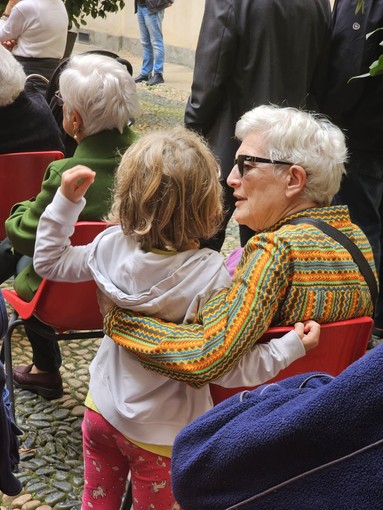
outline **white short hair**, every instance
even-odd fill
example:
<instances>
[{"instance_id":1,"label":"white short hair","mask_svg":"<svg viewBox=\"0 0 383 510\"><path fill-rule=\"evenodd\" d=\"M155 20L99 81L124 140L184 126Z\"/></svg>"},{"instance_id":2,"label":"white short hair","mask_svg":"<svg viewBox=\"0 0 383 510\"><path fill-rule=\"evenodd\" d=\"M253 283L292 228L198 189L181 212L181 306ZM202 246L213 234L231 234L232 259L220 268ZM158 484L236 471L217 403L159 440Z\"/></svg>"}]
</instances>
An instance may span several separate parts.
<instances>
[{"instance_id":1,"label":"white short hair","mask_svg":"<svg viewBox=\"0 0 383 510\"><path fill-rule=\"evenodd\" d=\"M256 132L264 146L265 154L260 155L272 159L286 161L302 166L306 171L307 179L303 195L319 205L329 205L335 195L339 190L342 177L345 173L344 165L347 159L347 151L345 137L341 130L325 117L318 114L307 112L290 107L279 107L272 105L262 105L244 114L236 125L236 135L239 140L243 140L249 133Z\"/></svg>"},{"instance_id":2,"label":"white short hair","mask_svg":"<svg viewBox=\"0 0 383 510\"><path fill-rule=\"evenodd\" d=\"M104 130L117 128L121 133L126 125L140 113L139 99L136 90L136 84L125 66L112 57L96 54L82 54L71 57L59 80L59 88L66 105L68 113L75 110L79 113L83 121L83 133L87 136Z\"/></svg>"},{"instance_id":3,"label":"white short hair","mask_svg":"<svg viewBox=\"0 0 383 510\"><path fill-rule=\"evenodd\" d=\"M26 76L22 66L5 47L0 44L0 106L6 106L13 103L23 90L25 86Z\"/></svg>"}]
</instances>

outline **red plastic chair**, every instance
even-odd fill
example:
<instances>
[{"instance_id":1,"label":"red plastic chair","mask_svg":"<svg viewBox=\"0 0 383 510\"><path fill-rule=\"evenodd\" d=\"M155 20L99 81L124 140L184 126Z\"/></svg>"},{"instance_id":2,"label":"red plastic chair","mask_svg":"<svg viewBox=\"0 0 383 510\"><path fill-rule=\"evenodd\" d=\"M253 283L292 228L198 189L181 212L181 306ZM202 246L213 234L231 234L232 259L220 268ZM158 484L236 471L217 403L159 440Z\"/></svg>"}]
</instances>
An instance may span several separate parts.
<instances>
[{"instance_id":1,"label":"red plastic chair","mask_svg":"<svg viewBox=\"0 0 383 510\"><path fill-rule=\"evenodd\" d=\"M324 324L321 325L321 332L319 346L310 351L303 357L297 360L287 367L279 372L276 376L266 383L272 383L291 376L312 371L322 371L335 376L339 375L345 368L365 354L368 342L370 338L373 325L373 320L369 317L359 318ZM224 388L216 384L211 383L210 388L214 404L216 404L240 391L252 389L247 387L231 388ZM282 336L293 328L292 327L270 327L259 341L266 342L272 338L276 338Z\"/></svg>"},{"instance_id":2,"label":"red plastic chair","mask_svg":"<svg viewBox=\"0 0 383 510\"><path fill-rule=\"evenodd\" d=\"M45 152L32 152L4 154L0 155L0 187L1 191L0 212L0 240L4 239L6 235L4 224L10 213L12 206L18 202L29 199L36 196L41 191L41 185L46 169L51 162L63 158L63 153L58 151L47 151Z\"/></svg>"},{"instance_id":3,"label":"red plastic chair","mask_svg":"<svg viewBox=\"0 0 383 510\"><path fill-rule=\"evenodd\" d=\"M58 340L66 340L103 337L103 318L100 312L96 295L96 285L94 281L70 283L56 282L43 279L32 301L28 302L23 301L13 290L3 289L3 297L15 311L10 315L8 330L4 337L2 346L7 374L7 386L10 393L10 399L13 404L13 390L11 340L13 331L16 327L23 324L25 320L29 319L28 326L46 337L52 337ZM104 222L84 222L76 223L75 231L71 239L72 245L83 245L92 241L96 235L106 228L108 224ZM38 319L35 324L33 321L33 316ZM54 330L53 334L50 328Z\"/></svg>"}]
</instances>

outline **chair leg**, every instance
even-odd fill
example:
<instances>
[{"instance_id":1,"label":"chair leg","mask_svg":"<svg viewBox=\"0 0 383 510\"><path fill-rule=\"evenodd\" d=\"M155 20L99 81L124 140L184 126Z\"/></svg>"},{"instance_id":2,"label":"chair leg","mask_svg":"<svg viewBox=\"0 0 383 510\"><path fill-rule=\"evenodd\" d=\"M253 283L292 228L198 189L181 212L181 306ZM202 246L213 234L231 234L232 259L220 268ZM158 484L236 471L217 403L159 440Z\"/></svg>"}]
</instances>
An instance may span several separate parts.
<instances>
[{"instance_id":1,"label":"chair leg","mask_svg":"<svg viewBox=\"0 0 383 510\"><path fill-rule=\"evenodd\" d=\"M12 357L11 342L13 330L24 322L19 318L17 313L13 312L10 317L7 331L3 339L1 350L1 357L4 361L6 374L6 385L9 392L9 400L12 406L12 414L16 424L15 410L14 393L14 389L12 369Z\"/></svg>"}]
</instances>

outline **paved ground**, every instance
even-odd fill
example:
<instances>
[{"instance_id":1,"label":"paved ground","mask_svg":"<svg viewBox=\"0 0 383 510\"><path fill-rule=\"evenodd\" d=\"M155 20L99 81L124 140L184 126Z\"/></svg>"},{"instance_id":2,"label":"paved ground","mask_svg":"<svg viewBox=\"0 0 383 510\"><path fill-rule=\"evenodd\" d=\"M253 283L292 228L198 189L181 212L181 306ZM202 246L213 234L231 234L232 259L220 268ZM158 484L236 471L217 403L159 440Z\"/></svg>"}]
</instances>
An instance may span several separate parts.
<instances>
[{"instance_id":1,"label":"paved ground","mask_svg":"<svg viewBox=\"0 0 383 510\"><path fill-rule=\"evenodd\" d=\"M16 390L16 411L18 424L24 431L21 441L21 461L18 476L23 484L22 493L16 497L10 497L0 494L0 510L10 509L17 510L79 510L83 483L83 477L81 442L81 421L84 409L83 404L88 385L88 367L98 347L100 340L62 342L64 395L61 399L49 402L27 391ZM165 64L165 84L150 88L143 84L138 85L143 112L134 127L140 134L152 129L171 127L182 123L184 107L189 93L192 76L190 69L175 64ZM13 364L30 364L31 354L30 345L21 329L13 336ZM238 243L237 226L232 222L228 226L227 237L223 251L227 255ZM130 60L134 68L134 75L139 73L140 60L135 57L119 53ZM75 51L79 52L94 49L86 45L76 45ZM11 286L12 282L8 281L2 287Z\"/></svg>"},{"instance_id":2,"label":"paved ground","mask_svg":"<svg viewBox=\"0 0 383 510\"><path fill-rule=\"evenodd\" d=\"M170 63L166 63L164 67L164 76L165 84L158 87L159 91L162 88L169 88L180 91L185 92L187 98L190 91L193 71L189 68L185 66ZM118 55L129 60L133 67L133 75L134 77L140 74L141 62L141 58L126 51L122 50L118 52ZM79 53L99 49L95 46L89 45L88 44L76 43L74 49L74 53Z\"/></svg>"}]
</instances>

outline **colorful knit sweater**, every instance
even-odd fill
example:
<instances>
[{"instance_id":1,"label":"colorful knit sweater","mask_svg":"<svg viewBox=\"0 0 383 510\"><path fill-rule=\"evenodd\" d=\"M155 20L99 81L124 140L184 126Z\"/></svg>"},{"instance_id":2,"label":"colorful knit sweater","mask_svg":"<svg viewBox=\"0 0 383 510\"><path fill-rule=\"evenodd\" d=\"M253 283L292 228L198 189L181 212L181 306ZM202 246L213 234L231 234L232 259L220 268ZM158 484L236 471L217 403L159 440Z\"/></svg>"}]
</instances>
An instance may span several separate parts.
<instances>
[{"instance_id":1,"label":"colorful knit sweater","mask_svg":"<svg viewBox=\"0 0 383 510\"><path fill-rule=\"evenodd\" d=\"M352 224L346 206L335 206L306 210L285 218L266 231L257 234L247 243L230 288L222 291L202 308L195 323L178 325L113 307L105 317L105 332L117 343L127 348L149 369L164 375L198 387L228 372L270 326L289 324L310 319L323 323L373 314L369 289L356 264L344 247L312 225L291 225L287 223L290 219L305 216L319 218L340 230L358 245L371 266L375 270L372 251L367 239L359 228Z\"/></svg>"}]
</instances>

